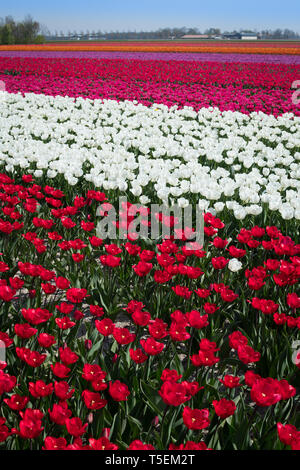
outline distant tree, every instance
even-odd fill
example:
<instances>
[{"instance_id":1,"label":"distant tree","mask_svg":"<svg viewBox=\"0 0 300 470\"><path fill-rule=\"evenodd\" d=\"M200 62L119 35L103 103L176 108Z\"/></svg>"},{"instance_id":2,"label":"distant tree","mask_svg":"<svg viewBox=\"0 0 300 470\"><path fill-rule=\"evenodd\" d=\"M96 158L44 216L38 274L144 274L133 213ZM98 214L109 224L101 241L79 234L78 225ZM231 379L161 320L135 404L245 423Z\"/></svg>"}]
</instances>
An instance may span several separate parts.
<instances>
[{"instance_id":1,"label":"distant tree","mask_svg":"<svg viewBox=\"0 0 300 470\"><path fill-rule=\"evenodd\" d=\"M287 29L286 28L283 32L283 38L286 39L295 39L297 36L295 32L291 30Z\"/></svg>"},{"instance_id":2,"label":"distant tree","mask_svg":"<svg viewBox=\"0 0 300 470\"><path fill-rule=\"evenodd\" d=\"M12 26L9 24L5 24L1 29L1 43L5 45L9 45L14 44L15 40L13 33Z\"/></svg>"},{"instance_id":3,"label":"distant tree","mask_svg":"<svg viewBox=\"0 0 300 470\"><path fill-rule=\"evenodd\" d=\"M40 29L40 26L38 22L33 20L33 19L29 14L22 23L23 28L23 42L26 44L33 43Z\"/></svg>"},{"instance_id":4,"label":"distant tree","mask_svg":"<svg viewBox=\"0 0 300 470\"><path fill-rule=\"evenodd\" d=\"M206 30L205 29L205 34L211 36L218 36L222 33L221 32L219 28L210 28Z\"/></svg>"},{"instance_id":5,"label":"distant tree","mask_svg":"<svg viewBox=\"0 0 300 470\"><path fill-rule=\"evenodd\" d=\"M275 30L272 35L273 37L273 39L282 39L283 34L282 30L278 28L278 29Z\"/></svg>"},{"instance_id":6,"label":"distant tree","mask_svg":"<svg viewBox=\"0 0 300 470\"><path fill-rule=\"evenodd\" d=\"M45 36L50 36L50 32L46 26L42 26L36 21L34 21L32 17L28 15L23 21L17 22L10 16L5 17L5 19L0 18L0 43L5 44L19 44L40 43L45 42Z\"/></svg>"}]
</instances>

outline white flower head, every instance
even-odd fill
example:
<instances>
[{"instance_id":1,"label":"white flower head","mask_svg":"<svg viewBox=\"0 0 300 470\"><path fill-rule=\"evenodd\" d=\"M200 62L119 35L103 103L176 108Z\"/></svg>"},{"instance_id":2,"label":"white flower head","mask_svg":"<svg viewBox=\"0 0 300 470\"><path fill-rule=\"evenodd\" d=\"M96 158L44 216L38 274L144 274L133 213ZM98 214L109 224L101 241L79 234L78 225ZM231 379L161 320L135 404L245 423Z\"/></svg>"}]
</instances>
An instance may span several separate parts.
<instances>
[{"instance_id":1,"label":"white flower head","mask_svg":"<svg viewBox=\"0 0 300 470\"><path fill-rule=\"evenodd\" d=\"M237 258L233 258L229 261L228 265L228 269L233 272L238 272L241 268L242 270L242 264Z\"/></svg>"}]
</instances>

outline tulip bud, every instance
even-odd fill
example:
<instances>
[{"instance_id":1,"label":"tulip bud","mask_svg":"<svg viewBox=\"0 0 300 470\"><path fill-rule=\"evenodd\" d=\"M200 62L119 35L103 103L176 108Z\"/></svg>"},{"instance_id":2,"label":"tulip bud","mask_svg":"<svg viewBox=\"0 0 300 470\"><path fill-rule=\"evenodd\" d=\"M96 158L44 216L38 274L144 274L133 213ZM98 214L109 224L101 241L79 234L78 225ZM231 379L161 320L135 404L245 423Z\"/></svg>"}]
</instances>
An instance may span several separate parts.
<instances>
[{"instance_id":1,"label":"tulip bud","mask_svg":"<svg viewBox=\"0 0 300 470\"><path fill-rule=\"evenodd\" d=\"M77 310L75 310L73 315L74 315L75 322L76 321L81 320L84 316L84 315L81 311Z\"/></svg>"},{"instance_id":2,"label":"tulip bud","mask_svg":"<svg viewBox=\"0 0 300 470\"><path fill-rule=\"evenodd\" d=\"M159 424L159 418L157 415L152 421L152 425L155 427L157 427Z\"/></svg>"},{"instance_id":3,"label":"tulip bud","mask_svg":"<svg viewBox=\"0 0 300 470\"><path fill-rule=\"evenodd\" d=\"M114 363L116 363L118 359L118 354L117 353L113 356L112 361Z\"/></svg>"}]
</instances>

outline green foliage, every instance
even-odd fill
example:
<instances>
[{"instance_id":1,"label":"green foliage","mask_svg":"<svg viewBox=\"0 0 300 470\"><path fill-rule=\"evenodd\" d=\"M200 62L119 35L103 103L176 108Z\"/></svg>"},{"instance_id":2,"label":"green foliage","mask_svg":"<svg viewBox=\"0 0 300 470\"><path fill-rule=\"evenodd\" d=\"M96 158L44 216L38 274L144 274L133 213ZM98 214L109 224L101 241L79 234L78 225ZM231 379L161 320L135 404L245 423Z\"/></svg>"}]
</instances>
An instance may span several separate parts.
<instances>
[{"instance_id":1,"label":"green foliage","mask_svg":"<svg viewBox=\"0 0 300 470\"><path fill-rule=\"evenodd\" d=\"M32 43L41 44L46 40L42 34L38 34L40 30L40 24L29 16L28 16L21 22L17 22L11 17L6 17L4 21L0 22L0 44L4 45L21 44L30 44Z\"/></svg>"}]
</instances>

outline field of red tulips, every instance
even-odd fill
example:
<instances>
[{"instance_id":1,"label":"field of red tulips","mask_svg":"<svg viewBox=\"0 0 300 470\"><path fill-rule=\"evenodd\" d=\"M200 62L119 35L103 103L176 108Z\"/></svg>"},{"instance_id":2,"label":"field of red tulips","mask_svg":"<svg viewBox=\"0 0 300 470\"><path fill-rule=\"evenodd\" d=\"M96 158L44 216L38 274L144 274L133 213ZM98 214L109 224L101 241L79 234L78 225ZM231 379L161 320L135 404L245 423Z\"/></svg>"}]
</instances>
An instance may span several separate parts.
<instances>
[{"instance_id":1,"label":"field of red tulips","mask_svg":"<svg viewBox=\"0 0 300 470\"><path fill-rule=\"evenodd\" d=\"M1 447L8 449L217 449L300 449L299 381L300 353L299 349L300 301L295 289L300 277L300 245L295 242L294 235L279 227L239 226L226 223L209 213L205 213L205 246L186 251L184 240L175 238L153 241L135 241L134 232L129 233L126 241L116 243L96 237L97 208L104 218L116 201L86 183L71 188L66 185L50 186L43 180L37 181L28 173L0 174L1 220L0 338L6 354L0 365L0 385L1 403L0 434ZM117 225L131 220L127 213L133 206L128 203L121 208ZM158 221L172 228L175 220L158 212Z\"/></svg>"}]
</instances>

